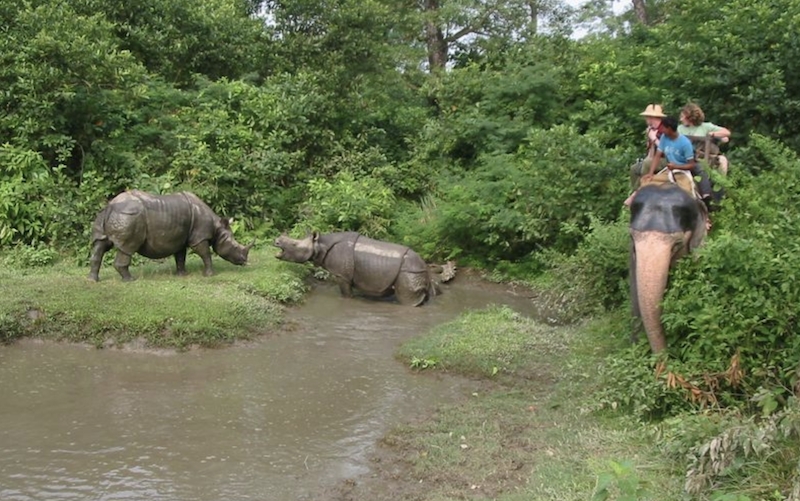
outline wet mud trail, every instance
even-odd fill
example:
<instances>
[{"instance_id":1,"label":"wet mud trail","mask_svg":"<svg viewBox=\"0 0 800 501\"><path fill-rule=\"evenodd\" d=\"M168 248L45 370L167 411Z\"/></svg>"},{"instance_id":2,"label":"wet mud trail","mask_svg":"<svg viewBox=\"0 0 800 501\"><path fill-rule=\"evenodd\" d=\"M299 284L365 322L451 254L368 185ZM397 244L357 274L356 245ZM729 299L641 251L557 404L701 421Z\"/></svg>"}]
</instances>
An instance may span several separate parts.
<instances>
[{"instance_id":1,"label":"wet mud trail","mask_svg":"<svg viewBox=\"0 0 800 501\"><path fill-rule=\"evenodd\" d=\"M442 403L456 399L469 390L461 379L414 375L392 357L401 342L455 316L463 310L505 303L524 314L534 315L530 299L464 275L427 306L411 309L387 302L340 298L337 287L318 286L303 305L288 312L288 331L225 349L170 353L145 353L26 341L0 349L0 494L2 501L58 500L311 500L331 486L369 472L376 441L392 427L426 413Z\"/></svg>"}]
</instances>

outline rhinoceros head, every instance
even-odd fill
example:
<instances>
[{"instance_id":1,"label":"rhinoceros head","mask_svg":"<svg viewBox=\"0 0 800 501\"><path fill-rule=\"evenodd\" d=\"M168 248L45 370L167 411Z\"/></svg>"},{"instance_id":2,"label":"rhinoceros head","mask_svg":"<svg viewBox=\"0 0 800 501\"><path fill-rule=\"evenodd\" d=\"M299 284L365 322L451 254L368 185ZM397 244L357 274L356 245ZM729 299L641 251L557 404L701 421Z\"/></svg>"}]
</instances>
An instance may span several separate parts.
<instances>
[{"instance_id":1,"label":"rhinoceros head","mask_svg":"<svg viewBox=\"0 0 800 501\"><path fill-rule=\"evenodd\" d=\"M235 241L231 227L232 219L221 218L217 224L215 230L215 238L213 244L214 251L222 258L236 265L243 265L247 262L249 251L255 243L255 241L248 245L244 246Z\"/></svg>"},{"instance_id":2,"label":"rhinoceros head","mask_svg":"<svg viewBox=\"0 0 800 501\"><path fill-rule=\"evenodd\" d=\"M293 239L284 234L277 238L273 244L281 250L274 256L281 260L299 263L303 263L312 259L319 236L318 232L314 232L301 239Z\"/></svg>"}]
</instances>

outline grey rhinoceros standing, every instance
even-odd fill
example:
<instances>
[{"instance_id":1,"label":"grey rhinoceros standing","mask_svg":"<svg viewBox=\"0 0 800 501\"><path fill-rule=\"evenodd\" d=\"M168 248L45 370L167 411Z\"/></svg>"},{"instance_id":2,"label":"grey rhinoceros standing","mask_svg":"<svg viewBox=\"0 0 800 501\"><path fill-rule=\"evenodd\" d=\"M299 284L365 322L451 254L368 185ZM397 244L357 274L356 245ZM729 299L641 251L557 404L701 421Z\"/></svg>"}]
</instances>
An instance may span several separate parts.
<instances>
[{"instance_id":1,"label":"grey rhinoceros standing","mask_svg":"<svg viewBox=\"0 0 800 501\"><path fill-rule=\"evenodd\" d=\"M249 250L253 244L242 246L234 240L228 219L219 217L201 200L194 194L187 192L165 195L156 195L134 190L119 194L97 215L92 228L92 252L89 279L98 281L103 255L114 246L119 249L113 265L125 281L134 280L128 269L133 254L138 253L148 258L159 259L174 255L178 274L185 274L186 248L191 247L202 259L205 265L204 276L213 275L210 248L214 250L219 256L236 265L246 264Z\"/></svg>"},{"instance_id":2,"label":"grey rhinoceros standing","mask_svg":"<svg viewBox=\"0 0 800 501\"><path fill-rule=\"evenodd\" d=\"M376 296L387 296L394 294L401 304L417 306L437 293L438 283L452 279L455 273L455 267L452 262L442 267L429 267L419 255L408 247L365 237L355 232L344 232L325 234L315 232L302 239L292 239L285 235L279 236L274 245L282 250L275 256L279 259L299 263L310 262L330 272L335 278L343 295L350 298L354 287L367 295Z\"/></svg>"}]
</instances>

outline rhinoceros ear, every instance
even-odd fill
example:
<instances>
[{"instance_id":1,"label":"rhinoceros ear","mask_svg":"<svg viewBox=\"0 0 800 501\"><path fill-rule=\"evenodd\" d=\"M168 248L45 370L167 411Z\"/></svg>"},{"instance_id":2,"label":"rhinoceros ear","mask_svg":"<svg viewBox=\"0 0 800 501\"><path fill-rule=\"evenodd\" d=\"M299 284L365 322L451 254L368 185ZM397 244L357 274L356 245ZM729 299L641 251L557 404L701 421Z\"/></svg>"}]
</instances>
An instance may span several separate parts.
<instances>
[{"instance_id":1,"label":"rhinoceros ear","mask_svg":"<svg viewBox=\"0 0 800 501\"><path fill-rule=\"evenodd\" d=\"M234 219L230 218L221 218L220 221L221 226L226 229L230 229L230 226Z\"/></svg>"},{"instance_id":2,"label":"rhinoceros ear","mask_svg":"<svg viewBox=\"0 0 800 501\"><path fill-rule=\"evenodd\" d=\"M312 235L312 241L316 242L317 241L318 241L320 234L319 236L319 232L315 231L313 231L311 237Z\"/></svg>"}]
</instances>

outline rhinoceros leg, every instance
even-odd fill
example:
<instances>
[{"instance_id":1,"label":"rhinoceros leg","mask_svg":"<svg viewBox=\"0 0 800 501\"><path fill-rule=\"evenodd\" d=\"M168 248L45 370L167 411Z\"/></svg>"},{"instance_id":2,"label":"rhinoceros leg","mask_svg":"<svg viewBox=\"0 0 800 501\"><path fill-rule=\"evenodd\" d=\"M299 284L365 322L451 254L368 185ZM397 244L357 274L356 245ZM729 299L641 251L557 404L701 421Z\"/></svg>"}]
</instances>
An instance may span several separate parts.
<instances>
[{"instance_id":1,"label":"rhinoceros leg","mask_svg":"<svg viewBox=\"0 0 800 501\"><path fill-rule=\"evenodd\" d=\"M131 262L131 255L127 254L120 250L118 250L117 254L114 261L114 268L118 271L121 276L123 281L127 282L135 280L131 275L129 271L129 266Z\"/></svg>"},{"instance_id":2,"label":"rhinoceros leg","mask_svg":"<svg viewBox=\"0 0 800 501\"><path fill-rule=\"evenodd\" d=\"M90 270L89 279L96 282L99 281L99 271L102 264L103 257L106 252L114 246L108 239L103 239L101 240L96 240L94 243L92 255L90 261L91 266Z\"/></svg>"},{"instance_id":3,"label":"rhinoceros leg","mask_svg":"<svg viewBox=\"0 0 800 501\"><path fill-rule=\"evenodd\" d=\"M422 273L402 272L399 274L395 284L395 294L398 301L403 305L418 306L422 304L427 298L428 285L429 281L427 271Z\"/></svg>"},{"instance_id":4,"label":"rhinoceros leg","mask_svg":"<svg viewBox=\"0 0 800 501\"><path fill-rule=\"evenodd\" d=\"M176 265L176 275L183 276L187 274L185 267L186 253L186 248L184 248L174 254L175 261Z\"/></svg>"},{"instance_id":5,"label":"rhinoceros leg","mask_svg":"<svg viewBox=\"0 0 800 501\"><path fill-rule=\"evenodd\" d=\"M352 290L352 286L350 282L343 279L338 278L336 279L342 296L349 298L353 296Z\"/></svg>"},{"instance_id":6,"label":"rhinoceros leg","mask_svg":"<svg viewBox=\"0 0 800 501\"><path fill-rule=\"evenodd\" d=\"M214 274L212 266L211 257L210 246L208 241L202 241L191 248L200 256L203 261L204 265L204 276L211 276Z\"/></svg>"}]
</instances>

